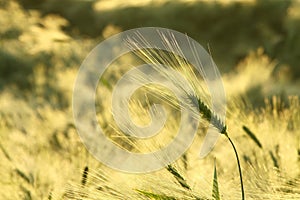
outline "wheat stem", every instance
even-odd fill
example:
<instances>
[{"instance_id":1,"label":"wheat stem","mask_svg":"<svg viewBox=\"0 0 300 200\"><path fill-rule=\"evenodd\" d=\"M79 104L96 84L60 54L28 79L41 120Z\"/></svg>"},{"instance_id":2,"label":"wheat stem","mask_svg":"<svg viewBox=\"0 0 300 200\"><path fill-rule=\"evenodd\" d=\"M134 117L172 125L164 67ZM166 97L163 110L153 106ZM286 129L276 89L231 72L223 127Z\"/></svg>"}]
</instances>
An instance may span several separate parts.
<instances>
[{"instance_id":1,"label":"wheat stem","mask_svg":"<svg viewBox=\"0 0 300 200\"><path fill-rule=\"evenodd\" d=\"M245 199L244 188L243 182L242 173L241 167L238 154L235 146L233 142L226 132L225 134L232 146L234 150L237 162L239 173L241 187L242 199L243 200Z\"/></svg>"}]
</instances>

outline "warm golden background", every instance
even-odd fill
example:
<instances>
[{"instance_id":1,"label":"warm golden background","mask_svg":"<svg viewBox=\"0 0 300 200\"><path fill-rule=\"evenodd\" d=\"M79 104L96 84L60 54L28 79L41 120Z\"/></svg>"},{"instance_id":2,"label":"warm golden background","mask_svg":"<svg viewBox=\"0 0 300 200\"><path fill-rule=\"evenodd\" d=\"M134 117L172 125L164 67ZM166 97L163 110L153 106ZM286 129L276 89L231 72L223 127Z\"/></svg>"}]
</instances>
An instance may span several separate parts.
<instances>
[{"instance_id":1,"label":"warm golden background","mask_svg":"<svg viewBox=\"0 0 300 200\"><path fill-rule=\"evenodd\" d=\"M77 71L84 58L99 42L118 32L138 27L152 26L163 27L186 33L205 47L209 44L212 55L222 75L228 99L228 128L237 145L240 155L245 176L245 187L247 199L300 199L300 111L298 97L300 93L300 2L296 0L204 0L143 0L93 0L0 0L0 187L0 199L154 199L195 199L195 195L207 200L211 197L214 156L218 167L221 199L239 199L239 182L233 153L227 141L221 137L214 151L204 160L197 160L199 145L193 145L190 150L176 165L191 187L191 191L187 191L165 170L156 173L144 175L129 175L116 172L103 166L87 153L74 128L72 112L72 90ZM260 149L242 129L244 125L250 128L264 146ZM105 124L111 119L110 112L103 110L98 117ZM143 108L137 103L132 110L141 113L134 116L144 122ZM110 93L111 89L109 85L98 94L104 96ZM88 179L84 178L82 170L89 167ZM118 78L119 70L110 78ZM149 191L147 194L137 190ZM110 126L107 131L114 131ZM199 135L199 143L203 136Z\"/></svg>"}]
</instances>

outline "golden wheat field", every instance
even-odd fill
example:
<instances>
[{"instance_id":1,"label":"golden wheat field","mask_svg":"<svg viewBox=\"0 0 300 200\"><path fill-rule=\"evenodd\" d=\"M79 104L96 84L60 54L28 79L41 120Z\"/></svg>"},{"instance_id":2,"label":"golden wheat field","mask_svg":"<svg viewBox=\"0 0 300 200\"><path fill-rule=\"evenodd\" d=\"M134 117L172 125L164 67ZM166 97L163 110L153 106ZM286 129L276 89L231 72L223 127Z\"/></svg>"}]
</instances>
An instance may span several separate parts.
<instances>
[{"instance_id":1,"label":"golden wheat field","mask_svg":"<svg viewBox=\"0 0 300 200\"><path fill-rule=\"evenodd\" d=\"M0 0L0 193L0 200L18 199L29 200L41 199L54 200L66 199L87 200L106 199L201 200L233 200L238 199L269 200L300 200L300 37L300 2L296 0L220 0L216 1L180 0L175 1L161 0L144 1L98 0ZM172 142L181 126L180 104L170 89L157 84L147 84L132 94L127 106L130 120L142 127L152 122L159 123L163 120L153 120L153 105L159 103L165 108L166 120L158 134L152 137L139 139L123 133L113 114L113 101L114 89L125 74L141 63L153 63L160 74L168 77L180 87L181 80L168 75L160 65L168 65L184 77L195 92L197 103L195 118L200 117L195 135L190 145L182 155L161 169L144 173L121 172L104 164L88 151L79 134L74 118L74 87L80 66L96 45L123 31L141 27L162 27L178 31L189 36L202 45L213 59L219 69L226 96L226 117L223 122L212 109L211 97L205 81L184 58L161 51L151 50L137 51L119 57L112 62L97 84L95 95L96 122L112 143L128 152L141 153L150 153ZM203 159L198 155L210 125L220 129L219 137L211 152ZM238 154L243 178L244 198L241 197L241 181L235 153L228 137L233 141ZM168 40L161 36L169 51L177 49L177 41ZM131 131L127 126L128 120L124 115L121 125ZM156 160L168 159L169 155L159 155ZM121 89L124 94L130 93L125 86ZM137 44L128 39L132 48ZM82 97L90 92L83 89ZM194 99L186 99L188 105ZM134 80L143 80L138 75Z\"/></svg>"}]
</instances>

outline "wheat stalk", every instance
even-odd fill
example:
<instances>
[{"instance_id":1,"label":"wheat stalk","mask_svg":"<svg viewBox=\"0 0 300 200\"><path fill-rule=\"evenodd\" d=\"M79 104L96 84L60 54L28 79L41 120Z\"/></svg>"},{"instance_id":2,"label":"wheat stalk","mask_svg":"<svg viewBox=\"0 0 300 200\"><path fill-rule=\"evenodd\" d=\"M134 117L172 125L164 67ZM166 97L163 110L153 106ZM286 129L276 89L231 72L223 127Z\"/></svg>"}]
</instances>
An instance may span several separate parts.
<instances>
[{"instance_id":1,"label":"wheat stalk","mask_svg":"<svg viewBox=\"0 0 300 200\"><path fill-rule=\"evenodd\" d=\"M164 76L170 78L173 83L183 90L182 92L188 96L187 102L190 101L190 104L186 102L186 104L197 108L197 112L199 112L194 115L201 115L205 120L213 125L217 129L219 133L225 135L229 141L233 148L236 157L240 180L241 187L242 199L243 200L245 199L244 187L243 183L242 172L238 154L235 146L228 134L226 125L214 111L210 109L207 103L208 101L205 96L199 95L205 93L203 88L200 82L191 65L187 60L181 50L175 38L171 33L167 36L163 33L159 33L162 41L168 52L164 51L160 49L150 48L143 48L143 46L151 46L147 40L139 33L137 32L135 37L129 38L127 39L128 45L138 57L146 63L151 63L155 70ZM189 91L185 91L176 78L171 76L164 70L165 66L170 66L180 71L184 74L196 93L192 93ZM165 100L175 107L178 107L175 98L163 91L161 93L167 96L162 95L158 96L163 100ZM191 49L194 56L198 63L201 63L199 56L193 49L191 44ZM154 89L158 89L152 86L149 86L148 90ZM168 170L172 172L171 168L169 166ZM182 179L179 183L182 184ZM172 52L177 52L177 56L175 53Z\"/></svg>"}]
</instances>

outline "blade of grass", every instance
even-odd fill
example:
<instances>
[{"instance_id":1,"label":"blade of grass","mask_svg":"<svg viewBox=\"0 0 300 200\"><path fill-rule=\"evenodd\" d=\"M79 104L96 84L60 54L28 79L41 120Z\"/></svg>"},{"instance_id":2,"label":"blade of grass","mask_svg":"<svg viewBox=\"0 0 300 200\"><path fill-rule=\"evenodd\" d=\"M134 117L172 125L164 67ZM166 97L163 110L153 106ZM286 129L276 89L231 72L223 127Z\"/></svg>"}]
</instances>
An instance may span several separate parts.
<instances>
[{"instance_id":1,"label":"blade of grass","mask_svg":"<svg viewBox=\"0 0 300 200\"><path fill-rule=\"evenodd\" d=\"M173 166L169 165L168 164L167 169L175 178L182 187L186 189L191 190L190 186L188 185L186 181L178 172Z\"/></svg>"},{"instance_id":2,"label":"blade of grass","mask_svg":"<svg viewBox=\"0 0 300 200\"><path fill-rule=\"evenodd\" d=\"M262 145L258 139L255 135L248 127L244 126L243 125L243 129L252 140L256 143L258 147L262 149Z\"/></svg>"},{"instance_id":3,"label":"blade of grass","mask_svg":"<svg viewBox=\"0 0 300 200\"><path fill-rule=\"evenodd\" d=\"M220 200L219 190L218 183L217 173L216 164L216 160L214 163L214 173L213 182L212 197L216 200Z\"/></svg>"},{"instance_id":4,"label":"blade of grass","mask_svg":"<svg viewBox=\"0 0 300 200\"><path fill-rule=\"evenodd\" d=\"M273 162L274 167L275 167L279 169L279 166L278 161L276 157L270 149L269 153L271 158Z\"/></svg>"},{"instance_id":5,"label":"blade of grass","mask_svg":"<svg viewBox=\"0 0 300 200\"><path fill-rule=\"evenodd\" d=\"M89 169L88 166L85 166L82 176L82 178L81 182L82 186L86 186L85 185L87 181L88 173Z\"/></svg>"},{"instance_id":6,"label":"blade of grass","mask_svg":"<svg viewBox=\"0 0 300 200\"><path fill-rule=\"evenodd\" d=\"M145 196L146 197L148 197L152 199L159 200L176 200L176 198L162 194L157 194L150 192L136 189L137 192Z\"/></svg>"},{"instance_id":7,"label":"blade of grass","mask_svg":"<svg viewBox=\"0 0 300 200\"><path fill-rule=\"evenodd\" d=\"M15 172L24 180L28 183L30 184L34 184L33 183L32 177L27 176L24 172L17 168L16 170L15 168Z\"/></svg>"},{"instance_id":8,"label":"blade of grass","mask_svg":"<svg viewBox=\"0 0 300 200\"><path fill-rule=\"evenodd\" d=\"M10 156L3 146L2 145L0 142L0 148L2 151L5 157L10 161L12 161L11 157Z\"/></svg>"}]
</instances>

